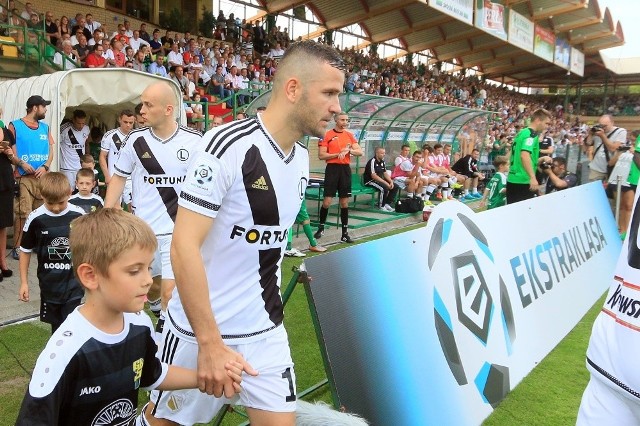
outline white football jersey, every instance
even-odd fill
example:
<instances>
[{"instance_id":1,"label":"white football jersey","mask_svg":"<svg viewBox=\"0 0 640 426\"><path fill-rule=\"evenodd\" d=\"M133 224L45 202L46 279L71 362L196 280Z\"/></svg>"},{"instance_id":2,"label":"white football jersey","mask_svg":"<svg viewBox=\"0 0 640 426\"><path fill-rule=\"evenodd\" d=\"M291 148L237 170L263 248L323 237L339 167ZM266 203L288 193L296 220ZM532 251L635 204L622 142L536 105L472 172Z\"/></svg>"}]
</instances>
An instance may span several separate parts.
<instances>
[{"instance_id":1,"label":"white football jersey","mask_svg":"<svg viewBox=\"0 0 640 426\"><path fill-rule=\"evenodd\" d=\"M67 122L60 127L60 140L59 144L60 148L60 157L59 166L61 170L77 171L81 168L80 157L85 154L86 143L90 132L89 128L86 124L81 130L74 129L71 122Z\"/></svg>"},{"instance_id":2,"label":"white football jersey","mask_svg":"<svg viewBox=\"0 0 640 426\"><path fill-rule=\"evenodd\" d=\"M158 236L172 234L178 205L178 195L185 177L190 158L196 147L201 142L201 135L198 131L178 125L174 134L164 141L154 134L151 128L146 127L132 131L127 137L116 161L114 173L120 176L127 177L131 176L132 182L132 207L134 214L146 221Z\"/></svg>"},{"instance_id":3,"label":"white football jersey","mask_svg":"<svg viewBox=\"0 0 640 426\"><path fill-rule=\"evenodd\" d=\"M307 149L297 142L289 153L284 153L271 137L259 117L233 122L207 132L203 137L201 146L191 162L179 201L180 206L215 219L201 249L207 276L210 301L220 333L227 343L244 342L265 338L283 322L283 306L280 292L282 255L287 243L287 236L303 201L309 175L309 158ZM187 336L193 334L182 306L178 292L174 290L169 306L170 321Z\"/></svg>"},{"instance_id":4,"label":"white football jersey","mask_svg":"<svg viewBox=\"0 0 640 426\"><path fill-rule=\"evenodd\" d=\"M107 152L107 160L109 175L114 175L114 168L117 158L127 136L127 135L122 132L119 127L106 132L104 135L101 142L101 150Z\"/></svg>"}]
</instances>

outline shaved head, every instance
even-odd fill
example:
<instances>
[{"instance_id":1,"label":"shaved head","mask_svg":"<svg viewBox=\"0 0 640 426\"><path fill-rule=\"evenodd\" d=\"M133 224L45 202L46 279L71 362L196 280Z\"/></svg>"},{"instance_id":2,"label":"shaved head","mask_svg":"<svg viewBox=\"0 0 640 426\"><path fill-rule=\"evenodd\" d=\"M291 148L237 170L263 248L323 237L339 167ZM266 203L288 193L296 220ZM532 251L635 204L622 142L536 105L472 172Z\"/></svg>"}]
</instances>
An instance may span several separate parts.
<instances>
[{"instance_id":1,"label":"shaved head","mask_svg":"<svg viewBox=\"0 0 640 426\"><path fill-rule=\"evenodd\" d=\"M145 91L149 96L153 98L158 102L165 105L170 105L176 108L177 106L177 100L176 95L171 85L167 82L156 82L158 83L153 83L146 88Z\"/></svg>"},{"instance_id":2,"label":"shaved head","mask_svg":"<svg viewBox=\"0 0 640 426\"><path fill-rule=\"evenodd\" d=\"M141 114L147 125L151 127L156 133L158 131L162 133L164 129L168 132L175 130L175 119L174 115L178 108L178 100L176 90L167 82L158 82L150 85L142 92L141 97L142 106L141 110Z\"/></svg>"}]
</instances>

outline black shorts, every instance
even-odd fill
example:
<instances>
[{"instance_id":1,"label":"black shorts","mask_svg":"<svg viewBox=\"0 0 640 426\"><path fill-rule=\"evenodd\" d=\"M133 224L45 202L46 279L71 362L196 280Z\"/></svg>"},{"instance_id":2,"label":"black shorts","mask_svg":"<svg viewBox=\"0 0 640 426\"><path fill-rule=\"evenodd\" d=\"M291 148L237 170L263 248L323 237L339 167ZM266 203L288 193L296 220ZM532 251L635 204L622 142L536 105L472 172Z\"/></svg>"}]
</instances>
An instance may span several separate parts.
<instances>
[{"instance_id":1,"label":"black shorts","mask_svg":"<svg viewBox=\"0 0 640 426\"><path fill-rule=\"evenodd\" d=\"M81 299L75 299L62 304L46 302L41 300L40 309L40 320L45 323L51 324L53 327L58 328L70 313L81 304Z\"/></svg>"},{"instance_id":2,"label":"black shorts","mask_svg":"<svg viewBox=\"0 0 640 426\"><path fill-rule=\"evenodd\" d=\"M335 197L337 191L339 198L347 198L351 197L351 192L352 188L351 183L351 172L350 165L344 164L336 164L330 163L326 165L324 185L324 197Z\"/></svg>"},{"instance_id":3,"label":"black shorts","mask_svg":"<svg viewBox=\"0 0 640 426\"><path fill-rule=\"evenodd\" d=\"M529 184L519 184L515 183L507 182L506 187L506 200L507 204L511 204L529 199L534 198L536 193L529 190Z\"/></svg>"}]
</instances>

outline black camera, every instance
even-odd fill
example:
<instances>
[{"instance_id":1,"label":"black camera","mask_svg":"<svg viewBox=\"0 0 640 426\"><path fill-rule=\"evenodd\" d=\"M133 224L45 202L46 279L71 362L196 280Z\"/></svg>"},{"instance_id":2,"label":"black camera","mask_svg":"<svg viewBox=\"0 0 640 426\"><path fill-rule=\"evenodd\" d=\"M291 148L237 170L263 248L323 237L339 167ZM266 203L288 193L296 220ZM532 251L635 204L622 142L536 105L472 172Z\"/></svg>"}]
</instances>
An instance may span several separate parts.
<instances>
[{"instance_id":1,"label":"black camera","mask_svg":"<svg viewBox=\"0 0 640 426\"><path fill-rule=\"evenodd\" d=\"M551 168L552 167L552 163L550 162L542 162L539 167L540 167L541 170L546 170Z\"/></svg>"},{"instance_id":2,"label":"black camera","mask_svg":"<svg viewBox=\"0 0 640 426\"><path fill-rule=\"evenodd\" d=\"M593 133L597 133L598 131L603 129L603 126L599 124L596 125L594 125L591 129L592 134Z\"/></svg>"},{"instance_id":3,"label":"black camera","mask_svg":"<svg viewBox=\"0 0 640 426\"><path fill-rule=\"evenodd\" d=\"M627 151L631 148L630 146L622 145L616 149L618 150L616 151L620 151L623 152Z\"/></svg>"}]
</instances>

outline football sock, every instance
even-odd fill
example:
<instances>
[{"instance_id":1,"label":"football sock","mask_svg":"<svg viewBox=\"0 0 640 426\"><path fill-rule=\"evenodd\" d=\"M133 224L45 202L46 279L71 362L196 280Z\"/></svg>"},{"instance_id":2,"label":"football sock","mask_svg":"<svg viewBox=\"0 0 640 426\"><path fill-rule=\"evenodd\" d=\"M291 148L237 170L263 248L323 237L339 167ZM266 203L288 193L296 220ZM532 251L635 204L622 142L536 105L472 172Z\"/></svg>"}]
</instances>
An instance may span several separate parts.
<instances>
[{"instance_id":1,"label":"football sock","mask_svg":"<svg viewBox=\"0 0 640 426\"><path fill-rule=\"evenodd\" d=\"M324 225L326 221L328 214L328 208L323 207L322 206L320 210L319 225L319 229L324 229Z\"/></svg>"},{"instance_id":2,"label":"football sock","mask_svg":"<svg viewBox=\"0 0 640 426\"><path fill-rule=\"evenodd\" d=\"M317 241L315 239L313 235L313 231L311 226L308 222L307 224L303 224L303 230L310 243L311 246L315 246L317 245Z\"/></svg>"},{"instance_id":3,"label":"football sock","mask_svg":"<svg viewBox=\"0 0 640 426\"><path fill-rule=\"evenodd\" d=\"M344 234L346 234L348 230L348 207L346 208L341 208L340 211L341 216L342 232Z\"/></svg>"},{"instance_id":4,"label":"football sock","mask_svg":"<svg viewBox=\"0 0 640 426\"><path fill-rule=\"evenodd\" d=\"M287 243L286 250L291 250L292 246L293 232L293 227L290 227L288 231L288 238Z\"/></svg>"}]
</instances>

